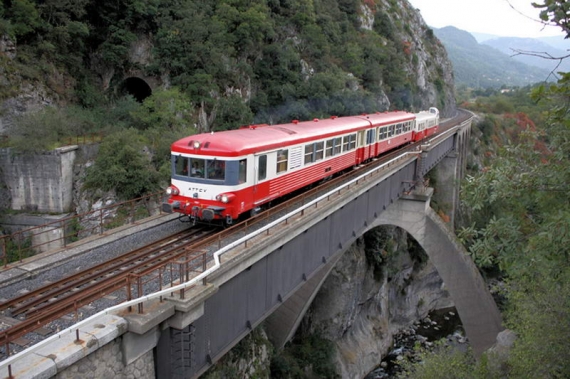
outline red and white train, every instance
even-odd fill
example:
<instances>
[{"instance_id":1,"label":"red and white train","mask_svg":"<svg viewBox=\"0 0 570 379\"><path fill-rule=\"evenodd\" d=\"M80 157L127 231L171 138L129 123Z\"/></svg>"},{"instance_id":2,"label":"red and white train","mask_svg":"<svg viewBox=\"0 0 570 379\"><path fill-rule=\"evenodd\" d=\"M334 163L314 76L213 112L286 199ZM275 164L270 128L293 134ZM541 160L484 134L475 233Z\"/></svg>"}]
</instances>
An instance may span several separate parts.
<instances>
[{"instance_id":1,"label":"red and white train","mask_svg":"<svg viewBox=\"0 0 570 379\"><path fill-rule=\"evenodd\" d=\"M194 135L178 140L172 144L172 173L171 184L166 191L169 196L162 209L169 213L178 212L194 221L210 221L220 220L230 224L244 213L254 214L270 202L292 192L373 158L404 144L423 139L435 133L439 123L439 112L436 107L416 114L400 111L396 111L345 117L335 117L302 122L295 120L288 124L272 125L251 125L234 130Z\"/></svg>"}]
</instances>

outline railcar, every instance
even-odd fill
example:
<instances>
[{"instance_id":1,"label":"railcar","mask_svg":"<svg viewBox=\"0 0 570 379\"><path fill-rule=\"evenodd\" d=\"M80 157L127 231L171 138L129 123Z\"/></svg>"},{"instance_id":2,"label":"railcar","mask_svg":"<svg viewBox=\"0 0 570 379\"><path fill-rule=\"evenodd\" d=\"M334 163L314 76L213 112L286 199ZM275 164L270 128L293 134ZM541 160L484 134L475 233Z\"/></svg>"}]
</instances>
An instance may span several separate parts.
<instances>
[{"instance_id":1,"label":"railcar","mask_svg":"<svg viewBox=\"0 0 570 379\"><path fill-rule=\"evenodd\" d=\"M193 135L174 142L171 147L171 157L172 171L171 184L166 191L168 198L162 205L163 210L168 213L177 212L193 221L213 222L218 220L230 224L243 214L254 214L271 202L293 192L378 156L401 145L420 140L436 133L439 121L439 112L435 107L417 114L400 111L395 111L344 117L334 117L301 122L294 120L289 124L269 125L250 125L234 130Z\"/></svg>"}]
</instances>

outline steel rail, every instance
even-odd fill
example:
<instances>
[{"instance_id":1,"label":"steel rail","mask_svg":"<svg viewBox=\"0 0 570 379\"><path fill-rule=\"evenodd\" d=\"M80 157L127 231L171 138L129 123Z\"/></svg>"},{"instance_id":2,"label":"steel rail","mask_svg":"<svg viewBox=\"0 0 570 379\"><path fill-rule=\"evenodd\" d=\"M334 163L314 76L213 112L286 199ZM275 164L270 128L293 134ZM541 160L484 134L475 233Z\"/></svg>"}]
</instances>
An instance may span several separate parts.
<instances>
[{"instance_id":1,"label":"steel rail","mask_svg":"<svg viewBox=\"0 0 570 379\"><path fill-rule=\"evenodd\" d=\"M184 231L159 240L151 244L113 258L75 274L67 276L46 286L38 288L27 293L8 300L0 304L0 311L10 309L12 315L17 315L42 302L42 299L55 297L69 290L69 288L78 287L105 274L114 267L119 267L135 261L142 256L152 253L153 249L158 249L173 243L178 239L188 238L193 232Z\"/></svg>"},{"instance_id":2,"label":"steel rail","mask_svg":"<svg viewBox=\"0 0 570 379\"><path fill-rule=\"evenodd\" d=\"M35 330L64 315L78 310L78 308L93 301L127 286L129 283L128 277L135 270L148 265L149 261L143 261L128 270L122 270L113 266L113 273L119 272L113 276L104 277L105 274L113 274L108 271L103 273L99 273L98 277L103 276L103 280L96 282L91 282L79 291L72 291L75 286L67 286L57 298L53 301L48 301L54 297L44 297L36 302L44 305L39 305L32 311L26 312L26 319L5 330L0 331L0 344L11 343L14 339L19 338L31 331ZM162 261L180 256L185 252L186 247L177 246L159 255L151 257L151 261ZM201 233L194 233L193 237L197 239L201 237ZM116 283L124 283L118 289ZM147 256L154 253L154 250L150 252L146 252ZM145 257L137 256L137 260ZM157 249L164 249L163 245ZM183 238L188 239L187 235ZM8 340L7 335L11 337Z\"/></svg>"}]
</instances>

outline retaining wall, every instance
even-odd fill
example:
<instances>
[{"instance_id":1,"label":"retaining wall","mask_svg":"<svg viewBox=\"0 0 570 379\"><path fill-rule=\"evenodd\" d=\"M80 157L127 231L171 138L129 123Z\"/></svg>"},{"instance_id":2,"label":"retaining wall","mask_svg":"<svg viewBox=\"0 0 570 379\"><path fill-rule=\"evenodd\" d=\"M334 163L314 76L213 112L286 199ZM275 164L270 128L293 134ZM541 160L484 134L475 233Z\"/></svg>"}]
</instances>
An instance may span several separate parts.
<instances>
[{"instance_id":1,"label":"retaining wall","mask_svg":"<svg viewBox=\"0 0 570 379\"><path fill-rule=\"evenodd\" d=\"M71 211L73 188L73 167L76 157L77 145L63 147L43 154L30 155L18 154L8 148L0 150L0 181L7 189L11 197L10 209L50 213L65 213Z\"/></svg>"}]
</instances>

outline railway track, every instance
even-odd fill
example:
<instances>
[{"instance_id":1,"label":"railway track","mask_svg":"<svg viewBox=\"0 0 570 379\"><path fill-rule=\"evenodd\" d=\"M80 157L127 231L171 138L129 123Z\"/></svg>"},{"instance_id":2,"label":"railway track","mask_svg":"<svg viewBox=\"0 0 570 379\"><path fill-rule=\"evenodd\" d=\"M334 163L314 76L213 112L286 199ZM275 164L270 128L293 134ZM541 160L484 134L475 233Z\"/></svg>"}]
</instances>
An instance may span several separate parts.
<instances>
[{"instance_id":1,"label":"railway track","mask_svg":"<svg viewBox=\"0 0 570 379\"><path fill-rule=\"evenodd\" d=\"M325 182L259 214L255 217L224 230L195 226L185 231L158 241L152 244L114 258L85 270L58 280L42 287L0 303L0 313L6 319L14 320L9 327L0 331L0 360L10 355L10 345L19 338L37 330L62 317L72 315L77 321L79 309L112 294L121 293L117 298L117 303L144 295L164 286L171 285L181 278L186 280L190 271L205 270L212 251L211 246L220 248L223 241L238 238L252 231L260 224L308 201L354 177L362 174L363 170L371 169L396 156L405 151L413 151L426 142L421 141L389 153L360 167L360 170L352 170ZM440 131L432 138L470 117L466 112L460 112L457 117L441 123ZM147 285L153 276L154 287Z\"/></svg>"},{"instance_id":2,"label":"railway track","mask_svg":"<svg viewBox=\"0 0 570 379\"><path fill-rule=\"evenodd\" d=\"M168 261L176 260L193 249L197 249L208 237L215 234L216 229L201 227L195 227L112 259L75 274L63 278L46 286L32 290L27 293L13 298L0 304L0 310L5 318L12 320L10 328L0 331L0 346L5 346L4 355L9 355L9 345L19 338L44 326L50 322L69 314L77 313L80 308L92 302L117 291L124 290L127 299L132 295L132 276L146 270L150 267L156 267ZM171 275L165 279L176 280Z\"/></svg>"}]
</instances>

